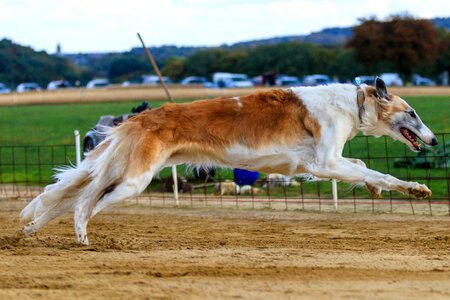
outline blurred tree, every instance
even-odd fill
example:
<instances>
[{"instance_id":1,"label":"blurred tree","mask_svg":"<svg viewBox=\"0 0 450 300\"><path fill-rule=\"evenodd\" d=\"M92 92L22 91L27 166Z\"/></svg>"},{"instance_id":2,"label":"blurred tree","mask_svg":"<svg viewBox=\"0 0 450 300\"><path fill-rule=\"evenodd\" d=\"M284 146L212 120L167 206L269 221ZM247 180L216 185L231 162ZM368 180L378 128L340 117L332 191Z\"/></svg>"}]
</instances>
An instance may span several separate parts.
<instances>
[{"instance_id":1,"label":"blurred tree","mask_svg":"<svg viewBox=\"0 0 450 300\"><path fill-rule=\"evenodd\" d=\"M4 39L0 41L0 82L4 82L12 87L20 83L29 81L36 82L45 88L49 81L61 79L65 79L70 81L83 80L87 77L87 72L76 66L64 58L52 56L43 51L38 52L29 47L25 47L14 43L10 40Z\"/></svg>"},{"instance_id":2,"label":"blurred tree","mask_svg":"<svg viewBox=\"0 0 450 300\"><path fill-rule=\"evenodd\" d=\"M365 75L375 75L375 73L360 63L356 61L354 56L353 49L347 49L337 48L335 58L331 62L326 73L338 77L341 82L351 82L356 76Z\"/></svg>"},{"instance_id":3,"label":"blurred tree","mask_svg":"<svg viewBox=\"0 0 450 300\"><path fill-rule=\"evenodd\" d=\"M435 67L436 73L442 73L443 71L447 71L450 75L450 32L444 30L440 30L439 34L438 55L436 60Z\"/></svg>"},{"instance_id":4,"label":"blurred tree","mask_svg":"<svg viewBox=\"0 0 450 300\"><path fill-rule=\"evenodd\" d=\"M221 69L227 72L238 73L243 73L243 63L248 57L248 51L244 49L235 49L227 51L226 52L221 64Z\"/></svg>"},{"instance_id":5,"label":"blurred tree","mask_svg":"<svg viewBox=\"0 0 450 300\"><path fill-rule=\"evenodd\" d=\"M361 24L352 29L354 33L348 42L346 46L354 49L355 59L376 72L385 71L389 70L379 70L383 65L390 64L405 79L409 80L413 70L423 64L429 64L434 62L437 52L437 31L430 21L417 19L407 16L393 16L388 20L383 22L379 21L374 18L361 20Z\"/></svg>"},{"instance_id":6,"label":"blurred tree","mask_svg":"<svg viewBox=\"0 0 450 300\"><path fill-rule=\"evenodd\" d=\"M294 76L301 76L312 72L314 68L321 68L314 64L318 63L318 56L314 52L319 48L313 45L296 42L289 42L278 44L261 46L252 48L249 53L247 60L244 63L244 71L253 76L262 74L266 72L274 72L280 74L286 74Z\"/></svg>"},{"instance_id":7,"label":"blurred tree","mask_svg":"<svg viewBox=\"0 0 450 300\"><path fill-rule=\"evenodd\" d=\"M162 73L164 76L168 76L170 78L175 81L180 81L184 76L185 78L186 70L186 59L184 58L176 57L172 57L167 60L165 65L163 69L162 68Z\"/></svg>"},{"instance_id":8,"label":"blurred tree","mask_svg":"<svg viewBox=\"0 0 450 300\"><path fill-rule=\"evenodd\" d=\"M186 65L186 72L188 75L209 77L213 72L226 71L222 69L222 63L224 58L226 54L224 49L218 48L212 48L214 49L209 49L197 51L193 55L188 58Z\"/></svg>"},{"instance_id":9,"label":"blurred tree","mask_svg":"<svg viewBox=\"0 0 450 300\"><path fill-rule=\"evenodd\" d=\"M150 70L142 61L135 57L123 56L124 57L119 57L111 61L109 65L108 76L112 81L120 81L128 79L129 77L133 77L147 72Z\"/></svg>"}]
</instances>

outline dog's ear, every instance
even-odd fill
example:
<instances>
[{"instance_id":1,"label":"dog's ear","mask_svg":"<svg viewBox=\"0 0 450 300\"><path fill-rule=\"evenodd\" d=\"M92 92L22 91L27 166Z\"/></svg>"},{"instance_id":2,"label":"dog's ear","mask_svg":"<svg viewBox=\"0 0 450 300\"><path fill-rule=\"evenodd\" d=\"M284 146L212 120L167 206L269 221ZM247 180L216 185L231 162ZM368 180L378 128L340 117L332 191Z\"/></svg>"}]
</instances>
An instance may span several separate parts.
<instances>
[{"instance_id":1,"label":"dog's ear","mask_svg":"<svg viewBox=\"0 0 450 300\"><path fill-rule=\"evenodd\" d=\"M377 75L375 82L377 96L381 97L379 98L389 99L385 82L379 77Z\"/></svg>"}]
</instances>

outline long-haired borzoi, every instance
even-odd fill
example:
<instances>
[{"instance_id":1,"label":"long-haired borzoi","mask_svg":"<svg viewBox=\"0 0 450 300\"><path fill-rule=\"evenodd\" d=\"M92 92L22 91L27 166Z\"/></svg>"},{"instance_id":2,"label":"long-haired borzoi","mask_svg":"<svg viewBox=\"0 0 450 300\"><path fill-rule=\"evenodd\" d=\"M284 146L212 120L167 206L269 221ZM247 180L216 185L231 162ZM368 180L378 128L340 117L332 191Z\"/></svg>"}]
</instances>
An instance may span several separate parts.
<instances>
[{"instance_id":1,"label":"long-haired borzoi","mask_svg":"<svg viewBox=\"0 0 450 300\"><path fill-rule=\"evenodd\" d=\"M29 203L21 213L22 220L30 221L22 231L27 235L36 232L51 220L65 212L74 209L74 224L78 242L88 245L87 226L89 220L107 206L140 194L162 167L184 163L196 165L215 165L289 175L308 173L320 178L331 178L354 184L365 184L374 196L379 196L382 190L395 190L421 198L431 196L431 192L426 185L415 182L406 182L389 175L368 169L362 161L342 157L343 145L360 131L366 135L389 136L406 144L414 151L419 151L421 146L417 138L429 145L438 144L435 136L422 122L414 110L400 97L388 93L383 81L377 77L376 86L341 84L313 87L300 87L262 91L247 96L198 101L182 104L167 104L158 109L146 111L113 129L104 141L86 157L82 163L76 167L59 170L56 183L47 186L44 191Z\"/></svg>"}]
</instances>

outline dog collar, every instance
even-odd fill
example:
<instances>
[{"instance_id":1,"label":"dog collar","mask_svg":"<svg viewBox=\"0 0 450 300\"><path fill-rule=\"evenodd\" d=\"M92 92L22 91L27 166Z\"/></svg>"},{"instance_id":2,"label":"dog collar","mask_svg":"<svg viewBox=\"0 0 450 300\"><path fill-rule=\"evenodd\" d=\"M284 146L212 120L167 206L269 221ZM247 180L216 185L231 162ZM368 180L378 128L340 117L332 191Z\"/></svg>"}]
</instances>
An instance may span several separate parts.
<instances>
[{"instance_id":1,"label":"dog collar","mask_svg":"<svg viewBox=\"0 0 450 300\"><path fill-rule=\"evenodd\" d=\"M359 86L358 85L356 90L357 92L357 97L358 113L360 124L362 124L362 113L364 112L365 108L364 106L365 96L363 89Z\"/></svg>"}]
</instances>

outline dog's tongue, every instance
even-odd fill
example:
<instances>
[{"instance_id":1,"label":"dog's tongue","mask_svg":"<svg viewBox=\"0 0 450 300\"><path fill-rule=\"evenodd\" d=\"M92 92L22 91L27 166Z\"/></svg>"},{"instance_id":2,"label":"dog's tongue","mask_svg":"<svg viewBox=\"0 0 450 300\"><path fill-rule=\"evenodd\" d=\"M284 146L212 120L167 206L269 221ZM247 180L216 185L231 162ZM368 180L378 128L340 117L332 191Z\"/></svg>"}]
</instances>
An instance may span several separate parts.
<instances>
[{"instance_id":1,"label":"dog's tongue","mask_svg":"<svg viewBox=\"0 0 450 300\"><path fill-rule=\"evenodd\" d=\"M421 150L421 145L419 142L418 144L416 138L418 137L412 132L405 128L402 129L402 134L408 139L417 150Z\"/></svg>"}]
</instances>

